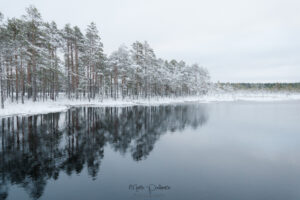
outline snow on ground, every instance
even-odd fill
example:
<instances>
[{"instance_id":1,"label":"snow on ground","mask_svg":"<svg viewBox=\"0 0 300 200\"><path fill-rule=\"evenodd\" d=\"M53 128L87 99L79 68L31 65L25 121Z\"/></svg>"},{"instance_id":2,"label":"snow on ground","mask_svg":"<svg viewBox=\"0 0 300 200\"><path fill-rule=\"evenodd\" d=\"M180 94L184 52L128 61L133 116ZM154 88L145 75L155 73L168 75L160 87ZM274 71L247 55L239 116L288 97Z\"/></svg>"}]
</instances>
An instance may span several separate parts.
<instances>
[{"instance_id":1,"label":"snow on ground","mask_svg":"<svg viewBox=\"0 0 300 200\"><path fill-rule=\"evenodd\" d=\"M212 102L233 101L277 101L296 100L300 100L300 93L258 93L236 92L225 92L223 93L211 93L207 95L203 96L182 97L174 98L163 98L141 99L129 99L121 100L105 99L101 102L100 100L71 100L64 98L60 98L55 102L50 100L43 102L38 102L26 101L25 104L17 103L6 103L4 109L0 109L0 117L4 117L14 115L29 115L50 113L67 111L70 107L79 106L88 106L105 107L114 106L121 107L125 106L144 105L148 106L153 105L169 104L191 102L208 103Z\"/></svg>"}]
</instances>

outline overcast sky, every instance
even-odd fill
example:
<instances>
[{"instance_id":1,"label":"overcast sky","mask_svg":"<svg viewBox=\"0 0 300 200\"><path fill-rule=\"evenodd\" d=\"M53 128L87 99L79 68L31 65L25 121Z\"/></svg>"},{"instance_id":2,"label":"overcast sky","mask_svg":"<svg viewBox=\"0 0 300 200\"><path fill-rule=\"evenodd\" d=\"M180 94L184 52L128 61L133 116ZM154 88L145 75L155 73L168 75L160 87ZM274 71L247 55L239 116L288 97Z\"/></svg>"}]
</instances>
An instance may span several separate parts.
<instances>
[{"instance_id":1,"label":"overcast sky","mask_svg":"<svg viewBox=\"0 0 300 200\"><path fill-rule=\"evenodd\" d=\"M0 11L7 17L18 17L25 13L25 8L31 4L37 7L45 21L55 20L61 29L65 23L77 25L83 29L92 21L97 24L104 47L105 53L109 54L121 44L129 45L136 40L142 41L147 40L154 50L157 56L166 59L183 60L190 64L196 62L209 69L213 81L246 82L300 82L300 0L167 0L31 0L0 0Z\"/></svg>"}]
</instances>

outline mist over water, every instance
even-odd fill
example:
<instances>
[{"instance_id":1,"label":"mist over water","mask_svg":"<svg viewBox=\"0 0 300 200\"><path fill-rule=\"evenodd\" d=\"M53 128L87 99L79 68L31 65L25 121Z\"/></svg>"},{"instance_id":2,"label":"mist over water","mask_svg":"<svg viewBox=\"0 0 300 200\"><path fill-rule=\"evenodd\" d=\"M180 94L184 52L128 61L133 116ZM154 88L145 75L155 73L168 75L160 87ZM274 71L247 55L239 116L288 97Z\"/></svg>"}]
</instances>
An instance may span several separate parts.
<instances>
[{"instance_id":1,"label":"mist over water","mask_svg":"<svg viewBox=\"0 0 300 200\"><path fill-rule=\"evenodd\" d=\"M139 199L278 199L299 199L300 175L300 162L299 155L300 149L299 100L290 102L262 103L244 102L197 104L182 104L159 106L142 106L111 108L81 107L73 108L66 112L29 116L17 116L0 119L0 199Z\"/></svg>"}]
</instances>

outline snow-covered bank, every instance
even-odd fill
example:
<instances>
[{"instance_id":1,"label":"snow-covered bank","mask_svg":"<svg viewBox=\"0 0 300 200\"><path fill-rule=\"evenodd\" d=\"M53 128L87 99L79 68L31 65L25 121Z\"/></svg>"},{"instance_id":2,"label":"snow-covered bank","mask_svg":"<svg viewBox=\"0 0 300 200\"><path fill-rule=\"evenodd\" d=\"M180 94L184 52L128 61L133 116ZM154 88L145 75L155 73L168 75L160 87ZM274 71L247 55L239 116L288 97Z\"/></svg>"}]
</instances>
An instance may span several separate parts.
<instances>
[{"instance_id":1,"label":"snow-covered bank","mask_svg":"<svg viewBox=\"0 0 300 200\"><path fill-rule=\"evenodd\" d=\"M79 106L90 106L105 107L114 106L121 107L125 106L144 105L148 106L151 105L156 105L169 104L191 102L207 103L211 102L234 101L279 101L296 100L300 100L300 94L298 93L293 94L283 93L245 93L241 92L237 93L230 93L211 93L207 95L199 97L190 97L168 98L139 99L134 100L130 99L120 100L104 99L102 102L98 100L72 100L61 98L56 101L34 102L30 101L26 101L25 104L18 103L6 103L5 108L0 110L0 117L4 117L14 115L29 115L59 112L67 111L70 107Z\"/></svg>"},{"instance_id":2,"label":"snow-covered bank","mask_svg":"<svg viewBox=\"0 0 300 200\"><path fill-rule=\"evenodd\" d=\"M176 103L191 102L199 101L201 99L198 97L190 97L186 98L164 98L142 99L138 99L134 100L130 99L123 99L125 100L119 99L115 100L111 99L104 99L103 101L97 100L90 100L92 101L84 100L72 100L61 98L56 101L52 101L50 100L42 102L37 102L27 101L23 104L14 102L15 103L6 103L4 109L0 109L0 117L4 117L14 115L29 115L50 113L67 111L70 107L83 106L109 107L111 106L118 107L130 106L141 105L156 105Z\"/></svg>"}]
</instances>

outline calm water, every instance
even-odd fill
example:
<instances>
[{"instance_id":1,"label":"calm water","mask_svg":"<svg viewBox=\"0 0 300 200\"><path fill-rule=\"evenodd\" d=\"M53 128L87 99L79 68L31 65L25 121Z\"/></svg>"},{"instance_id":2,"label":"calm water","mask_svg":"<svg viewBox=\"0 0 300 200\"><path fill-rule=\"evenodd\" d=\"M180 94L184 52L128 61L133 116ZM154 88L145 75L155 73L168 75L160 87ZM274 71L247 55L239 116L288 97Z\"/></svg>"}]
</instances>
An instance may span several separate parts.
<instances>
[{"instance_id":1,"label":"calm water","mask_svg":"<svg viewBox=\"0 0 300 200\"><path fill-rule=\"evenodd\" d=\"M281 200L300 199L300 101L261 103L242 102L199 104L187 104L147 107L142 106L118 108L74 108L65 113L59 113L21 117L0 118L0 199L22 200L31 199L58 200L62 199L77 200L133 200L137 199L188 200L205 199L232 200L260 200Z\"/></svg>"}]
</instances>

